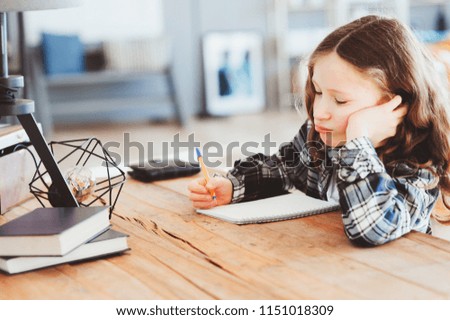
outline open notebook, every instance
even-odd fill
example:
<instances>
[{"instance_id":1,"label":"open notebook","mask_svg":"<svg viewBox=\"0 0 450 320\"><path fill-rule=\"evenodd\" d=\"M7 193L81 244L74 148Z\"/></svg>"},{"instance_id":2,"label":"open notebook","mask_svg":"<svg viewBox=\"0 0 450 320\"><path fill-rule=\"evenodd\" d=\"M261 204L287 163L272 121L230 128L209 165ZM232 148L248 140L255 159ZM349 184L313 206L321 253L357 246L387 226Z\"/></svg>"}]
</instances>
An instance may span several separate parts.
<instances>
[{"instance_id":1,"label":"open notebook","mask_svg":"<svg viewBox=\"0 0 450 320\"><path fill-rule=\"evenodd\" d=\"M197 212L206 215L237 224L263 223L297 218L317 214L338 210L340 205L335 202L329 202L310 197L300 192L296 191L292 193L253 201L239 203L215 207L211 209L198 209Z\"/></svg>"}]
</instances>

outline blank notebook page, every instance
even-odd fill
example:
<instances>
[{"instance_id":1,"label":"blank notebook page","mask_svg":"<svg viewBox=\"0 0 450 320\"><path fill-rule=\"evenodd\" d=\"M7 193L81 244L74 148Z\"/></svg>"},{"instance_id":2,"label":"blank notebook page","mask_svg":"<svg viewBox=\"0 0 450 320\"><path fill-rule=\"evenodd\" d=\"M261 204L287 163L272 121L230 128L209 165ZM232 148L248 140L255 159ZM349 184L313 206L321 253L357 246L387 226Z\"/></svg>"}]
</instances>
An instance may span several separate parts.
<instances>
[{"instance_id":1,"label":"blank notebook page","mask_svg":"<svg viewBox=\"0 0 450 320\"><path fill-rule=\"evenodd\" d=\"M259 223L277 221L296 218L338 210L340 206L335 202L330 202L310 197L300 192L295 192L289 194L252 201L233 204L215 207L211 209L198 209L197 212L203 214L236 224L240 224Z\"/></svg>"}]
</instances>

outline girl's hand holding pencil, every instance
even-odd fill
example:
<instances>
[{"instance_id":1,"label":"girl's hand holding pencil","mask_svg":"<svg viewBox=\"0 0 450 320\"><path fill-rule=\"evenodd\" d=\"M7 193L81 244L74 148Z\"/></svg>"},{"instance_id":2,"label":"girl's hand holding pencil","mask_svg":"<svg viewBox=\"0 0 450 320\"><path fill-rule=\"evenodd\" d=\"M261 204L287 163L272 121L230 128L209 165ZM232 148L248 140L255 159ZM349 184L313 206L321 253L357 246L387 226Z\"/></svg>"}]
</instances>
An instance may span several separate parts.
<instances>
[{"instance_id":1,"label":"girl's hand holding pencil","mask_svg":"<svg viewBox=\"0 0 450 320\"><path fill-rule=\"evenodd\" d=\"M200 208L204 209L226 204L230 203L232 198L232 184L230 180L222 177L209 177L208 171L203 161L200 151L197 149L197 156L204 177L193 180L189 183L188 188L190 192L190 198L195 208Z\"/></svg>"},{"instance_id":2,"label":"girl's hand holding pencil","mask_svg":"<svg viewBox=\"0 0 450 320\"><path fill-rule=\"evenodd\" d=\"M202 155L199 149L197 148L196 147L196 152L198 161L201 169L201 171L205 179L206 183L208 183L210 179L208 171L205 164L204 163ZM214 191L213 189L209 189L209 193L211 194L212 200L216 200L216 196Z\"/></svg>"},{"instance_id":3,"label":"girl's hand holding pencil","mask_svg":"<svg viewBox=\"0 0 450 320\"><path fill-rule=\"evenodd\" d=\"M226 178L220 177L214 177L209 179L209 182L207 183L205 178L199 178L194 180L189 183L188 188L190 192L189 197L193 204L194 208L205 209L215 207L215 206L229 204L232 198L232 184L230 180ZM214 200L209 192L214 191L216 197Z\"/></svg>"}]
</instances>

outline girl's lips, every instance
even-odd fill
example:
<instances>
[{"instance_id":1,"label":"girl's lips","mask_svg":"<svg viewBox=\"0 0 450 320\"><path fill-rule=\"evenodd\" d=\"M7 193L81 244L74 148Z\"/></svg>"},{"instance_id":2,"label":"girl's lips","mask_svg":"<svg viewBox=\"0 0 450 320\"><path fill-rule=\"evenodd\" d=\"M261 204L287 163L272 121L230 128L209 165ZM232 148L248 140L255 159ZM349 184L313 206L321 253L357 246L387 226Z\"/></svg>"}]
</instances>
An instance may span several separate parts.
<instances>
[{"instance_id":1,"label":"girl's lips","mask_svg":"<svg viewBox=\"0 0 450 320\"><path fill-rule=\"evenodd\" d=\"M322 133L330 132L333 130L317 125L315 125L315 129L317 132Z\"/></svg>"}]
</instances>

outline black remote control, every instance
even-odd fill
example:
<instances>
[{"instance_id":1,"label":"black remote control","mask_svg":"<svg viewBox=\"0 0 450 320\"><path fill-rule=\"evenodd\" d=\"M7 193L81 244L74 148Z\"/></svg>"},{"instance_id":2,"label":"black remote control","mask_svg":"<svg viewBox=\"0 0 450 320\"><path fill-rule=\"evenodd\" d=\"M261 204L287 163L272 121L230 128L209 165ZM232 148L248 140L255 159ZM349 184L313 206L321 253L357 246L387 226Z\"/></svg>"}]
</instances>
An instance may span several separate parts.
<instances>
[{"instance_id":1,"label":"black remote control","mask_svg":"<svg viewBox=\"0 0 450 320\"><path fill-rule=\"evenodd\" d=\"M192 163L179 160L148 160L142 165L136 164L129 166L132 170L128 172L130 176L137 180L145 182L150 182L160 180L170 179L179 177L183 177L193 175L201 171L200 167L198 163Z\"/></svg>"}]
</instances>

